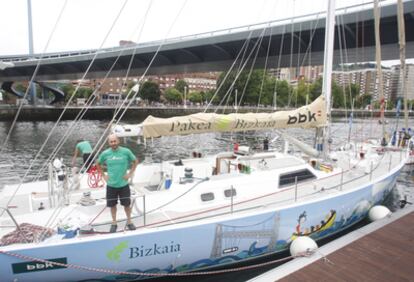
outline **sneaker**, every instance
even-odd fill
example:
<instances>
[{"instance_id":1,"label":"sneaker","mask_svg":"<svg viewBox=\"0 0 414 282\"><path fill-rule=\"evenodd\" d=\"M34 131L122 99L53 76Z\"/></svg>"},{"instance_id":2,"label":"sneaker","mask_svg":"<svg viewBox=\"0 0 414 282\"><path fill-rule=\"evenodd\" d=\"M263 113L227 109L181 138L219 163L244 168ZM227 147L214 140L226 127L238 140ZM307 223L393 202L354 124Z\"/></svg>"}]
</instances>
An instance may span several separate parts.
<instances>
[{"instance_id":1,"label":"sneaker","mask_svg":"<svg viewBox=\"0 0 414 282\"><path fill-rule=\"evenodd\" d=\"M113 224L112 224L110 228L110 232L109 230L110 233L115 233L117 230L117 225Z\"/></svg>"},{"instance_id":2,"label":"sneaker","mask_svg":"<svg viewBox=\"0 0 414 282\"><path fill-rule=\"evenodd\" d=\"M127 223L127 228L132 231L132 230L136 230L136 228L134 224L132 223L128 224Z\"/></svg>"}]
</instances>

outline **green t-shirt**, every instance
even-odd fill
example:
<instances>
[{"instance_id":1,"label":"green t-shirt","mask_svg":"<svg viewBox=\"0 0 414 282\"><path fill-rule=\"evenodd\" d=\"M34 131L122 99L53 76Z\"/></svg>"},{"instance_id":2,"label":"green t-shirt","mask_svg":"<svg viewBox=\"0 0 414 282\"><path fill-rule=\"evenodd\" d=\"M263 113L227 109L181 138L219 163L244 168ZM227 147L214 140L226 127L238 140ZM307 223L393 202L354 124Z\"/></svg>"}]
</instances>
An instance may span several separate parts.
<instances>
[{"instance_id":1,"label":"green t-shirt","mask_svg":"<svg viewBox=\"0 0 414 282\"><path fill-rule=\"evenodd\" d=\"M80 151L81 155L85 154L89 154L93 152L91 145L88 141L83 141L79 142L76 146L76 150L77 149Z\"/></svg>"},{"instance_id":2,"label":"green t-shirt","mask_svg":"<svg viewBox=\"0 0 414 282\"><path fill-rule=\"evenodd\" d=\"M131 162L135 161L136 158L129 148L119 147L115 151L109 148L104 151L99 155L98 162L101 165L106 164L107 168L108 178L107 185L108 185L114 188L120 188L126 186L129 182L123 178L127 171L130 166Z\"/></svg>"}]
</instances>

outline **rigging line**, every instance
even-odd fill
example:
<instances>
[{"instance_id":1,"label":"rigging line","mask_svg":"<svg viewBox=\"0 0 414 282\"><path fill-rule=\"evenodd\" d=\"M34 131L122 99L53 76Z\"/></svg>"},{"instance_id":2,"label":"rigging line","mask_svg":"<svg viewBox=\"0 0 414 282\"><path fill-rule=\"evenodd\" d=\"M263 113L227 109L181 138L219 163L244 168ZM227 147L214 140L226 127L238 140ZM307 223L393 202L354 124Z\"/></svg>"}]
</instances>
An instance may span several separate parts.
<instances>
[{"instance_id":1,"label":"rigging line","mask_svg":"<svg viewBox=\"0 0 414 282\"><path fill-rule=\"evenodd\" d=\"M293 0L293 16L291 22L291 35L290 54L289 73L289 85L290 85L292 80L291 76L291 72L293 61L293 52L294 34L294 26L295 8L295 4L296 0ZM287 107L290 107L292 91L293 91L291 87L289 89L288 99L288 103Z\"/></svg>"},{"instance_id":2,"label":"rigging line","mask_svg":"<svg viewBox=\"0 0 414 282\"><path fill-rule=\"evenodd\" d=\"M270 29L269 43L268 41L268 43L267 50L263 72L262 80L259 93L258 103L256 109L256 113L258 112L260 103L261 102L261 98L263 90L264 83L266 76L267 70L267 66L268 60L271 44L272 36L271 36L273 28L272 26Z\"/></svg>"},{"instance_id":3,"label":"rigging line","mask_svg":"<svg viewBox=\"0 0 414 282\"><path fill-rule=\"evenodd\" d=\"M128 98L133 91L132 88L127 94L123 101L115 111L113 118L110 121L93 148L93 152L100 152L105 145L104 138L108 133L114 123L115 119L122 110L125 105L126 101L128 101ZM152 59L143 74L140 78L138 82L139 83L142 81L152 64L159 51L163 45L163 42L158 48ZM130 102L127 105L118 120L115 124L118 124L121 119L126 111L132 103L139 92L136 92L131 98ZM135 54L135 48L128 67L127 73L129 73ZM145 20L152 5L152 0L148 7L145 15ZM187 0L186 0L180 10L179 14L181 14L183 8ZM167 37L170 32L172 28L172 25L168 31ZM140 34L138 36L140 37L143 29L142 27ZM81 168L81 169L85 167L84 163ZM71 188L75 185L73 182ZM112 67L115 65L113 63ZM127 74L126 78L129 76ZM175 20L174 23L175 25Z\"/></svg>"},{"instance_id":4,"label":"rigging line","mask_svg":"<svg viewBox=\"0 0 414 282\"><path fill-rule=\"evenodd\" d=\"M159 52L164 45L167 39L167 37L170 33L172 29L175 25L181 14L185 7L188 0L185 0L180 8L180 9L173 22L168 30L164 40L159 46L156 51L150 62L148 66L138 81L139 83L142 82L145 76L155 60ZM125 114L137 95L138 95L139 91L137 91L132 97L127 105L121 114L119 118L115 124L118 124L119 122ZM114 121L114 119L112 119L109 124L108 127L112 125ZM129 95L124 99L123 104L129 99L127 99ZM121 112L121 109L117 112Z\"/></svg>"},{"instance_id":5,"label":"rigging line","mask_svg":"<svg viewBox=\"0 0 414 282\"><path fill-rule=\"evenodd\" d=\"M257 113L258 111L261 99L264 83L266 77L266 73L269 55L271 46L273 26L271 26L270 29L269 41L268 44L267 51L266 55L264 68L262 80L259 94L258 103L256 111ZM276 10L275 9L278 5L278 1L279 0L275 1L272 10ZM271 25L270 21L269 23L269 27Z\"/></svg>"},{"instance_id":6,"label":"rigging line","mask_svg":"<svg viewBox=\"0 0 414 282\"><path fill-rule=\"evenodd\" d=\"M219 104L219 106L223 103L226 98L227 98L225 106L226 108L231 95L231 91L234 87L235 84L239 77L242 73L247 64L259 41L257 40L256 40L248 56L245 61L236 73L236 75L231 85L224 96L223 97ZM259 38L263 38L263 37L265 30L266 29L263 29L261 34L260 34ZM246 49L247 49L250 42L250 38L249 41L247 45L246 44ZM240 102L243 99L239 99ZM237 110L236 108L236 112L237 114ZM215 113L217 110L216 108L216 110Z\"/></svg>"},{"instance_id":7,"label":"rigging line","mask_svg":"<svg viewBox=\"0 0 414 282\"><path fill-rule=\"evenodd\" d=\"M300 71L300 67L299 63L300 59L301 41L302 23L301 21L299 24L299 30L298 43L297 61L297 65L295 73L297 84L295 102L295 108L297 108L298 107L297 102L298 102L299 86Z\"/></svg>"},{"instance_id":8,"label":"rigging line","mask_svg":"<svg viewBox=\"0 0 414 282\"><path fill-rule=\"evenodd\" d=\"M92 99L88 99L86 106L81 109L78 113L74 120L71 124L70 128L68 129L60 140L58 144L48 158L44 163L42 167L38 172L35 179L38 180L50 161L55 158L58 152L62 147L67 138L73 131L76 125L78 125L95 100L97 96L97 93L100 88L99 86L91 95ZM128 47L122 49L106 74L103 80L102 84L104 84L110 74L121 56ZM143 19L144 23L145 23L148 12L152 2L152 0ZM138 37L139 39L142 31L142 27ZM82 170L85 165L83 164L80 170ZM138 29L141 23L135 28Z\"/></svg>"},{"instance_id":9,"label":"rigging line","mask_svg":"<svg viewBox=\"0 0 414 282\"><path fill-rule=\"evenodd\" d=\"M246 92L247 87L250 81L251 75L253 71L258 55L264 35L266 28L264 28L262 33L258 41L258 43L256 46L256 52L252 62L248 76L246 81L244 87L243 91L238 103L238 107L237 107L235 112L238 113L239 106L241 105Z\"/></svg>"},{"instance_id":10,"label":"rigging line","mask_svg":"<svg viewBox=\"0 0 414 282\"><path fill-rule=\"evenodd\" d=\"M42 52L40 58L37 63L33 74L29 82L29 88L28 86L22 99L26 99L30 89L30 85L32 85L39 69L43 56L47 49L56 30L67 4L68 0L65 0L53 27L52 31ZM3 155L4 150L8 142L12 132L13 131L17 121L19 115L23 107L23 103L21 103L16 113L15 117L9 130L4 141L0 150L0 155Z\"/></svg>"},{"instance_id":11,"label":"rigging line","mask_svg":"<svg viewBox=\"0 0 414 282\"><path fill-rule=\"evenodd\" d=\"M230 74L236 63L244 47L247 43L247 40L246 40L243 45L241 49L237 55L231 66L229 70L226 74L219 86L216 90L214 94L210 100L207 106L205 107L204 112L205 113L208 109L212 103L212 102L219 92ZM250 31L249 35L248 36L248 40L252 35L253 31ZM216 113L217 109L217 107L215 111Z\"/></svg>"},{"instance_id":12,"label":"rigging line","mask_svg":"<svg viewBox=\"0 0 414 282\"><path fill-rule=\"evenodd\" d=\"M111 123L109 123L106 130L104 132L98 140L93 148L93 152L97 152L101 151L105 143L104 141L103 143L103 138L106 134L111 125ZM146 12L143 19L143 23L137 37L137 42L141 41L141 37L147 18L148 14L152 6L153 1L151 0L146 10ZM121 110L128 98L132 92L132 88L127 94L123 101L115 111L114 114L114 118L117 118L116 117ZM136 54L136 49L134 49L129 63L125 77L125 81L127 81L128 76L129 78L129 73L132 66L133 61ZM117 64L116 63L115 61L112 65L105 78L106 79L110 72L112 72L113 67ZM129 102L128 106L129 107L131 103L134 99L138 92L132 97L130 104ZM84 162L80 169L82 170L85 166ZM119 55L116 61L120 58L121 55ZM124 84L121 89L121 93L124 86ZM156 57L157 53L153 55ZM142 76L140 80L141 81L143 76ZM121 51L123 52L125 49ZM148 67L146 71L147 71L149 67ZM92 154L91 156L88 157L92 157Z\"/></svg>"},{"instance_id":13,"label":"rigging line","mask_svg":"<svg viewBox=\"0 0 414 282\"><path fill-rule=\"evenodd\" d=\"M97 93L99 89L99 86L91 95L92 98L87 101L86 107L83 107L78 113L74 121L61 139L57 146L44 164L42 168L38 171L37 178L38 179L43 171L51 160L56 157L57 153L62 147L67 138L72 132L74 130L75 126L79 124L80 120L82 120L84 116L97 97ZM104 84L110 74L118 61L126 49L130 48L126 46L122 49L106 74L103 80L102 84ZM144 17L142 21L140 21L144 23L139 23L136 29L133 33L134 34L137 29L141 28L138 34L138 42L140 40L143 28L147 18L148 12L152 4L152 0L148 6ZM135 54L135 48L134 52L131 58L130 65ZM81 170L86 166L83 164L80 169ZM121 94L124 86L122 84ZM95 152L95 145L92 152ZM125 79L126 82L128 74Z\"/></svg>"},{"instance_id":14,"label":"rigging line","mask_svg":"<svg viewBox=\"0 0 414 282\"><path fill-rule=\"evenodd\" d=\"M81 83L85 78L96 58L99 52L96 52L87 69L83 75L78 85L62 111L58 119L52 129L49 133L41 147L38 151L35 157L31 162L22 179L9 199L6 206L9 205L12 200L17 193L21 186L25 178L26 178L34 163L40 155L54 131L57 127L74 96L80 87ZM120 16L128 1L129 0L125 0L123 4L111 26L110 29L106 35L99 48L100 50L114 27ZM33 81L33 79L37 72L31 77ZM0 216L5 212L3 211ZM17 120L17 114L16 117Z\"/></svg>"},{"instance_id":15,"label":"rigging line","mask_svg":"<svg viewBox=\"0 0 414 282\"><path fill-rule=\"evenodd\" d=\"M254 51L259 41L257 40L255 43L255 44L250 51L250 52L247 58L243 64L242 68L236 75L230 87L229 86L230 90L234 85L242 72L248 62L250 58L250 57ZM220 106L222 102L224 98L224 96L220 104L219 104ZM216 91L216 95L218 92L219 91ZM262 35L264 31L263 29L262 33ZM217 109L217 107L215 111L216 113ZM227 94L230 92L225 93Z\"/></svg>"},{"instance_id":16,"label":"rigging line","mask_svg":"<svg viewBox=\"0 0 414 282\"><path fill-rule=\"evenodd\" d=\"M236 78L231 85L224 96L223 97L219 104L220 105L224 102L227 97L227 99L223 110L223 114L228 104L228 102L230 98L231 97L226 95L231 95L231 93L233 89L235 84ZM241 71L240 69L244 69L245 65L246 64L242 64L245 54L247 51L248 46L250 42L250 38L252 34L253 30L249 33L248 41L249 41L245 48L243 52L243 55L238 68L238 72L242 72ZM267 21L268 24L272 23L272 21ZM238 110L237 104L236 107L236 114ZM250 54L249 56L246 60L248 61L250 57ZM216 89L216 93L214 96L219 92ZM216 107L215 113L216 113L218 109ZM264 3L263 2L262 7L264 7ZM263 36L263 32L261 36L260 34L261 38ZM261 12L264 9L260 9ZM256 42L255 46L257 44L257 40ZM254 46L252 50L255 48ZM211 101L213 100L212 98Z\"/></svg>"},{"instance_id":17,"label":"rigging line","mask_svg":"<svg viewBox=\"0 0 414 282\"><path fill-rule=\"evenodd\" d=\"M345 25L343 17L343 15L340 15L340 21L342 18L342 30L344 49L345 59L345 63L348 64L349 64L349 59L348 54L347 43L345 33ZM349 101L351 106L351 110L352 112L354 111L353 104L354 104L353 100L352 91L350 75L349 78L348 84L349 98L348 102ZM345 109L347 115L347 105L345 100ZM345 96L346 98L346 95Z\"/></svg>"},{"instance_id":18,"label":"rigging line","mask_svg":"<svg viewBox=\"0 0 414 282\"><path fill-rule=\"evenodd\" d=\"M184 8L188 0L185 0L172 24L168 30L164 40L163 41L158 47L146 69L139 79L138 84L143 81L143 79L153 63L160 50L166 41L167 36L168 36ZM116 116L121 112L122 108L125 104L130 94L133 90L132 88L124 100L116 113L109 123L100 137L97 143L94 147L94 152L96 147L100 147L97 151L97 152L102 150L102 149L105 144L103 141L104 136L108 133L114 123L115 119ZM134 100L137 95L138 95L139 91L137 91L131 98L131 99L123 111L120 115L118 120L114 124L117 125L124 115ZM100 144L99 146L97 145Z\"/></svg>"},{"instance_id":19,"label":"rigging line","mask_svg":"<svg viewBox=\"0 0 414 282\"><path fill-rule=\"evenodd\" d=\"M141 41L141 36L146 22L148 14L152 6L153 1L151 0L146 10L144 17L142 21L142 25L140 23L139 26L141 26L141 27L137 37L137 42ZM96 143L94 147L93 148L93 153L101 151L102 147L104 146L105 142L103 142L103 138L106 134L107 130L104 131L104 132ZM136 47L133 51L127 70L124 80L125 81L127 81L128 76L129 78L129 73L132 67L132 64L136 54ZM127 94L122 104L119 105L114 113L114 119L122 108L125 103L128 99L129 96L132 92L132 88ZM104 80L105 81L108 76L112 71L117 62L121 55L121 53L117 58L117 60L112 64L111 68L107 73ZM81 170L86 166L84 162L80 169ZM131 100L132 102L138 93L138 92L137 92ZM122 84L121 92L121 94L125 86L123 85ZM107 127L108 129L111 125L111 122ZM92 153L89 157L90 158L92 157ZM125 50L123 48L122 52ZM98 145L101 144L100 146Z\"/></svg>"},{"instance_id":20,"label":"rigging line","mask_svg":"<svg viewBox=\"0 0 414 282\"><path fill-rule=\"evenodd\" d=\"M311 49L311 47L313 42L314 36L316 32L317 26L320 20L320 14L319 12L316 16L316 20L314 26L309 30L310 34L310 37L308 46L306 50L302 61L300 65L303 66L305 65L306 58L309 53L309 66L311 66L311 60L310 56L312 47Z\"/></svg>"},{"instance_id":21,"label":"rigging line","mask_svg":"<svg viewBox=\"0 0 414 282\"><path fill-rule=\"evenodd\" d=\"M343 47L343 36L344 34L342 29L341 28L341 16L339 15L337 16L338 20L338 24L337 27L339 46L339 51L341 67L341 73L339 73L338 78L342 88L345 105L345 120L348 120L346 102L346 98L345 83L344 81L346 77L350 73L345 73L344 64L343 53L343 49L347 47Z\"/></svg>"},{"instance_id":22,"label":"rigging line","mask_svg":"<svg viewBox=\"0 0 414 282\"><path fill-rule=\"evenodd\" d=\"M247 43L247 40L246 40L243 45L236 57L232 64L230 68L223 79L220 83L219 88L218 86L214 94L210 100L207 106L205 107L204 112L205 113L209 107L212 103L212 102L221 89L231 72L237 61L242 51L245 47ZM247 37L250 38L252 34L252 30ZM218 104L221 105L222 101ZM226 93L225 95L227 95L227 91ZM215 112L217 110L216 108ZM230 90L226 90L228 91Z\"/></svg>"},{"instance_id":23,"label":"rigging line","mask_svg":"<svg viewBox=\"0 0 414 282\"><path fill-rule=\"evenodd\" d=\"M284 25L283 30L282 36L279 49L279 54L277 66L277 70L280 76L280 70L281 58L284 44L284 40L286 29L286 25ZM274 105L274 110L276 110L277 104L277 82L278 80L276 76L274 87L274 95L273 99Z\"/></svg>"},{"instance_id":24,"label":"rigging line","mask_svg":"<svg viewBox=\"0 0 414 282\"><path fill-rule=\"evenodd\" d=\"M263 38L264 32L263 32L261 37L259 38L258 43L255 48L257 48L252 62L250 68L249 73L245 82L244 87L239 100L238 105L239 106L241 105L246 92L247 87L250 81L251 77L258 55ZM236 114L238 111L238 107L236 110Z\"/></svg>"}]
</instances>

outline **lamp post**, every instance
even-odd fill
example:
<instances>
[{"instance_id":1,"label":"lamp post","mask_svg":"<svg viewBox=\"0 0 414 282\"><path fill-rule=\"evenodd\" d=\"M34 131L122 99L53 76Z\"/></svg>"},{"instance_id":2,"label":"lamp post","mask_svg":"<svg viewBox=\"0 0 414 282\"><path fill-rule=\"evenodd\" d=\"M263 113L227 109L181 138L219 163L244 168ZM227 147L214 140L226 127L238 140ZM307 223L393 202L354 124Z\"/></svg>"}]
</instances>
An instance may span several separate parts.
<instances>
[{"instance_id":1,"label":"lamp post","mask_svg":"<svg viewBox=\"0 0 414 282\"><path fill-rule=\"evenodd\" d=\"M184 104L183 108L184 107L185 110L187 108L186 99L187 90L187 86L184 86L184 102L183 100Z\"/></svg>"},{"instance_id":2,"label":"lamp post","mask_svg":"<svg viewBox=\"0 0 414 282\"><path fill-rule=\"evenodd\" d=\"M236 87L235 92L235 103L234 107L237 112L238 107L238 103L237 98L238 100L237 94L238 96L238 91Z\"/></svg>"},{"instance_id":3,"label":"lamp post","mask_svg":"<svg viewBox=\"0 0 414 282\"><path fill-rule=\"evenodd\" d=\"M31 1L32 0L27 0L28 16L28 33L29 39L28 37L29 45L29 55L33 55L34 54L33 39L32 20ZM31 98L31 104L34 105L36 104L36 89L34 83L29 83L29 91Z\"/></svg>"}]
</instances>

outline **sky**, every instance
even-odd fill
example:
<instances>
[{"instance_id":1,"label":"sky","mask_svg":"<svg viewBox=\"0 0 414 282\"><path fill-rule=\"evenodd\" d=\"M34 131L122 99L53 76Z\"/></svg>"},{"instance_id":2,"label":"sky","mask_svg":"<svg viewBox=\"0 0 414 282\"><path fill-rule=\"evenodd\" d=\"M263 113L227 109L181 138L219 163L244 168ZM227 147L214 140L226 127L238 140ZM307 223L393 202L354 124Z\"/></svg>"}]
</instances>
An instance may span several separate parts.
<instances>
[{"instance_id":1,"label":"sky","mask_svg":"<svg viewBox=\"0 0 414 282\"><path fill-rule=\"evenodd\" d=\"M321 0L151 0L31 0L33 24L34 53L44 53L62 51L73 51L118 46L120 40L130 40L136 42L144 42L188 35L235 27L306 14L314 13L326 10L327 0ZM27 0L0 0L0 15L0 56L8 55L29 54L28 37ZM337 0L337 8L349 5L366 3L370 0ZM120 12L119 20L115 19Z\"/></svg>"}]
</instances>

